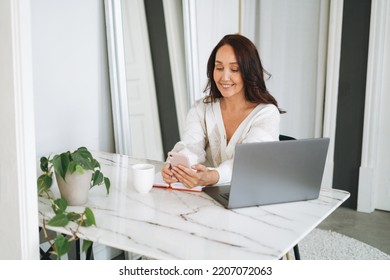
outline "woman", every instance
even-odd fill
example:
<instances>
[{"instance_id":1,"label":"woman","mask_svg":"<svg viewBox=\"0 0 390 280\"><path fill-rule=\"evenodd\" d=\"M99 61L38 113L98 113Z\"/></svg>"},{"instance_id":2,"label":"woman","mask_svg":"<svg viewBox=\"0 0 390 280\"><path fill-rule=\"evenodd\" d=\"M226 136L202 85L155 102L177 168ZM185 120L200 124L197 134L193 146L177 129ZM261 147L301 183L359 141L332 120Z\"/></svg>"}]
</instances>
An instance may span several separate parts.
<instances>
[{"instance_id":1,"label":"woman","mask_svg":"<svg viewBox=\"0 0 390 280\"><path fill-rule=\"evenodd\" d=\"M179 181L189 188L199 185L204 186L229 183L231 179L235 145L241 143L268 141L278 141L279 133L280 111L276 100L267 90L264 79L265 71L262 66L256 47L249 39L241 35L234 34L223 37L213 50L208 60L207 69L208 82L205 92L210 91L206 97L196 102L187 115L186 126L183 139L175 145L172 151L183 153L189 157L194 164L189 169L181 165L171 168L169 163L165 164L162 170L163 180L169 184Z\"/></svg>"}]
</instances>

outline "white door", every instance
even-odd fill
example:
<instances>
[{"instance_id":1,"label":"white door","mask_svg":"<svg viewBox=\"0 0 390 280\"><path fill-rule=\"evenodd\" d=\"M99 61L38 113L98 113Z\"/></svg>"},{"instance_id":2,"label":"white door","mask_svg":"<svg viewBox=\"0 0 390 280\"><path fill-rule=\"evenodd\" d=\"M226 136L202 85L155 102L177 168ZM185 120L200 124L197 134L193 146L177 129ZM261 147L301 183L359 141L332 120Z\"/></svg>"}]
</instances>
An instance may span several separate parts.
<instances>
[{"instance_id":1,"label":"white door","mask_svg":"<svg viewBox=\"0 0 390 280\"><path fill-rule=\"evenodd\" d=\"M380 103L381 109L380 108L381 115L379 124L378 139L378 147L376 175L374 186L376 187L375 194L375 201L374 205L375 209L390 211L390 147L389 143L390 131L390 127L388 123L388 108L390 104L390 97L386 92L382 92L381 105ZM390 88L390 84L387 80L383 82L388 84L386 86ZM390 64L388 64L388 68L390 71Z\"/></svg>"},{"instance_id":2,"label":"white door","mask_svg":"<svg viewBox=\"0 0 390 280\"><path fill-rule=\"evenodd\" d=\"M390 129L388 111L390 104L390 97L389 93L390 87L390 80L388 79L390 72L390 55L388 51L390 46L390 37L388 36L390 33L390 14L380 12L386 7L387 11L390 12L390 4L386 2L377 3L373 3L376 12L374 17L376 21L378 13L380 13L378 20L385 19L385 25L381 24L382 32L377 32L380 36L380 43L383 47L383 51L381 52L381 56L376 56L382 61L381 78L381 85L377 85L381 91L380 95L379 110L380 117L379 118L379 127L377 136L379 140L377 150L378 151L377 155L378 157L376 165L377 166L376 181L376 190L374 190L375 196L375 209L390 211L390 140Z\"/></svg>"},{"instance_id":3,"label":"white door","mask_svg":"<svg viewBox=\"0 0 390 280\"><path fill-rule=\"evenodd\" d=\"M145 11L143 0L138 0L126 1L122 1L123 33L125 52L127 89L128 93L128 102L131 136L132 157L163 160L163 156L162 141L159 120L151 56L150 51Z\"/></svg>"},{"instance_id":4,"label":"white door","mask_svg":"<svg viewBox=\"0 0 390 280\"><path fill-rule=\"evenodd\" d=\"M390 13L382 11L390 11L390 1L373 1L371 9L371 18L370 31L369 50L367 66L367 80L366 93L362 153L362 157L359 176L358 211L367 212L371 212L377 209L390 211L390 133L388 110L390 103L390 81L388 78L390 75L390 55L388 51L390 46Z\"/></svg>"}]
</instances>

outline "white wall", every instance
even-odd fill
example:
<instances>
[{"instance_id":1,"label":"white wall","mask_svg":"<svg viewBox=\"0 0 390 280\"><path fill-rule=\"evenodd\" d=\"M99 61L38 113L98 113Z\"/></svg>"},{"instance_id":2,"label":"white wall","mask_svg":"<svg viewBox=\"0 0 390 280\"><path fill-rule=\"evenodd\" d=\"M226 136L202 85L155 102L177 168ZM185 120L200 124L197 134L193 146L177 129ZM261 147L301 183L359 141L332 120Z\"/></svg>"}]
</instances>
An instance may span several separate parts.
<instances>
[{"instance_id":1,"label":"white wall","mask_svg":"<svg viewBox=\"0 0 390 280\"><path fill-rule=\"evenodd\" d=\"M72 150L80 146L87 146L89 149L114 152L114 148L107 57L103 1L89 0L80 1L74 0L33 0L32 5L32 29L33 51L34 91L36 129L36 148L38 157L63 150Z\"/></svg>"},{"instance_id":2,"label":"white wall","mask_svg":"<svg viewBox=\"0 0 390 280\"><path fill-rule=\"evenodd\" d=\"M34 89L36 148L37 158L43 155L47 156L53 153L66 150L73 150L80 146L85 146L92 150L111 152L115 151L112 117L107 52L106 31L103 0L86 0L82 1L72 0L33 0L32 5L32 26ZM111 251L100 248L95 248L95 259L105 257Z\"/></svg>"},{"instance_id":3,"label":"white wall","mask_svg":"<svg viewBox=\"0 0 390 280\"><path fill-rule=\"evenodd\" d=\"M0 237L0 259L38 259L39 255L38 246L38 217L35 181L36 177L35 166L35 144L32 81L31 35L30 26L30 1L2 0L0 4L0 36L1 40L0 49L0 124L1 131L0 144Z\"/></svg>"},{"instance_id":4,"label":"white wall","mask_svg":"<svg viewBox=\"0 0 390 280\"><path fill-rule=\"evenodd\" d=\"M0 123L2 131L0 150L0 223L8 227L1 227L0 251L0 259L37 259L39 254L38 247L38 223L36 189L36 156L83 145L104 151L114 150L109 94L103 6L102 1L60 1L38 0L34 1L6 0L0 2L0 91L1 95L0 112ZM33 98L35 105L35 128L34 117Z\"/></svg>"}]
</instances>

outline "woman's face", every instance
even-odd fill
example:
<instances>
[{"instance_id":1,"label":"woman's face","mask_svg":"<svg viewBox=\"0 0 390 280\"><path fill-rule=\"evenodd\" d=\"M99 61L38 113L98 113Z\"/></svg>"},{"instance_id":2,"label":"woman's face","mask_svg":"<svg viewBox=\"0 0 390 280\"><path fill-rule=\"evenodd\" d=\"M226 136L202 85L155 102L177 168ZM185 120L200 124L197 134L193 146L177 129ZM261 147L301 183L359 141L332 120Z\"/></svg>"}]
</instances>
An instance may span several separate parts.
<instances>
[{"instance_id":1,"label":"woman's face","mask_svg":"<svg viewBox=\"0 0 390 280\"><path fill-rule=\"evenodd\" d=\"M235 56L233 48L229 45L224 45L217 51L216 56L213 76L216 83L218 89L221 93L223 97L230 97L234 96L239 95L245 96L244 89L244 85L241 73L240 72L239 66Z\"/></svg>"}]
</instances>

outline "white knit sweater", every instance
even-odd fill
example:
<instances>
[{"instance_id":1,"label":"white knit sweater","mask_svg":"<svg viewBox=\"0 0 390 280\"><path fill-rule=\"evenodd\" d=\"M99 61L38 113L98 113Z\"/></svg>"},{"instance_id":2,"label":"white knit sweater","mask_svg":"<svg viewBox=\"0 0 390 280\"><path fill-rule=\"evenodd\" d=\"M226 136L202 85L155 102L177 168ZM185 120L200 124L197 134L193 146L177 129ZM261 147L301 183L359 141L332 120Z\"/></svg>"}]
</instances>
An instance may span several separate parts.
<instances>
[{"instance_id":1,"label":"white knit sweater","mask_svg":"<svg viewBox=\"0 0 390 280\"><path fill-rule=\"evenodd\" d=\"M231 178L235 146L238 143L244 143L268 141L278 141L279 137L279 132L280 114L276 106L269 104L259 104L253 110L238 127L227 145L225 130L221 112L219 100L213 103L204 103L202 99L197 101L188 113L186 120L186 126L182 140L175 145L172 151L184 153L189 156L191 164L201 163L210 168L218 171L219 175L219 180L216 184L225 184L230 182Z\"/></svg>"}]
</instances>

